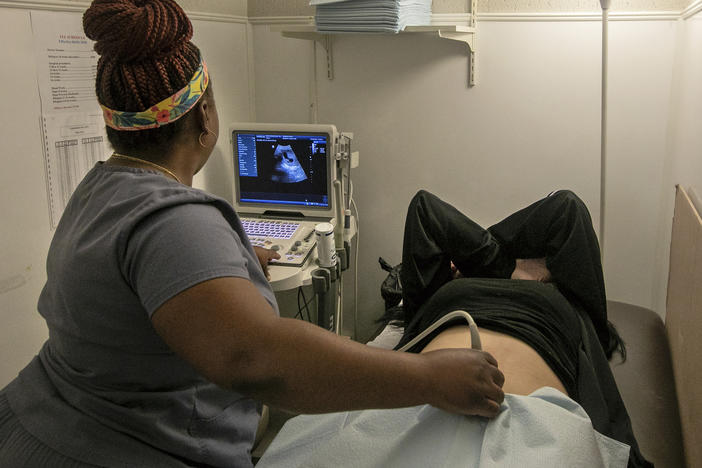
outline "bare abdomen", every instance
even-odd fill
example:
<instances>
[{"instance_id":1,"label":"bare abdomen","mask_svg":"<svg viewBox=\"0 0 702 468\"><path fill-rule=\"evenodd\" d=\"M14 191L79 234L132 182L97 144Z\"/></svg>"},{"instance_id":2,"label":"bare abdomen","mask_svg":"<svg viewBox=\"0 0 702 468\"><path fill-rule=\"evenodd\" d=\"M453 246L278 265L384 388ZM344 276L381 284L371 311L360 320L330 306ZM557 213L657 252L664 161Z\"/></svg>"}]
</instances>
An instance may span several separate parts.
<instances>
[{"instance_id":1,"label":"bare abdomen","mask_svg":"<svg viewBox=\"0 0 702 468\"><path fill-rule=\"evenodd\" d=\"M537 352L523 342L509 335L485 329L479 328L482 346L483 350L491 354L497 360L499 368L505 376L505 382L503 388L505 393L527 395L541 387L547 386L555 388L567 395L564 385ZM454 326L442 332L436 337L423 349L421 353L444 348L470 348L470 334L468 326Z\"/></svg>"}]
</instances>

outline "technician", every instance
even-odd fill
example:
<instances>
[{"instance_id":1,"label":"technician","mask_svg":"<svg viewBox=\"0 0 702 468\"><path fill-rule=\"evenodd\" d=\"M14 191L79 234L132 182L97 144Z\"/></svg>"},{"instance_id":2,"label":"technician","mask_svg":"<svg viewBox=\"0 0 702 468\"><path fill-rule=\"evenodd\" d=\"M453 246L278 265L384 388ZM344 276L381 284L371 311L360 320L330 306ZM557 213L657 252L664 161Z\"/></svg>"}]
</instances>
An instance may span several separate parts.
<instances>
[{"instance_id":1,"label":"technician","mask_svg":"<svg viewBox=\"0 0 702 468\"><path fill-rule=\"evenodd\" d=\"M49 340L16 379L0 392L0 466L168 466L252 466L250 455L262 403L304 413L411 406L426 403L458 413L495 417L503 400L503 376L491 355L473 350L444 350L418 355L375 349L342 338L303 321L281 318L264 270L272 252L260 251L258 256L248 241L236 213L226 201L191 187L193 176L204 166L216 143L219 125L211 78L198 48L190 42L193 26L174 0L95 0L82 17L85 31L100 56L95 88L115 153L92 169L76 189L57 228L47 255L47 281L37 305L49 328Z\"/></svg>"}]
</instances>

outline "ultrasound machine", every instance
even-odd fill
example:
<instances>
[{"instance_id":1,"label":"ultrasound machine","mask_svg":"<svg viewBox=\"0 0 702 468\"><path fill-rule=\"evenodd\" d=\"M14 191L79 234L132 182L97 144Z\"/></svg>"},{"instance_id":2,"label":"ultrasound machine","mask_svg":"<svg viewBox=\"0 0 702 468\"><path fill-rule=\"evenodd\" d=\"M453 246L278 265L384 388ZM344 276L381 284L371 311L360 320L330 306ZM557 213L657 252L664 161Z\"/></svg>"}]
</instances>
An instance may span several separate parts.
<instances>
[{"instance_id":1,"label":"ultrasound machine","mask_svg":"<svg viewBox=\"0 0 702 468\"><path fill-rule=\"evenodd\" d=\"M315 246L314 228L318 223L325 222L336 224L338 209L334 186L338 167L336 160L339 150L340 135L334 125L236 123L231 125L231 139L233 151L234 181L233 205L240 217L245 230L252 244L278 251L281 258L272 263L283 266L300 267L307 261Z\"/></svg>"}]
</instances>

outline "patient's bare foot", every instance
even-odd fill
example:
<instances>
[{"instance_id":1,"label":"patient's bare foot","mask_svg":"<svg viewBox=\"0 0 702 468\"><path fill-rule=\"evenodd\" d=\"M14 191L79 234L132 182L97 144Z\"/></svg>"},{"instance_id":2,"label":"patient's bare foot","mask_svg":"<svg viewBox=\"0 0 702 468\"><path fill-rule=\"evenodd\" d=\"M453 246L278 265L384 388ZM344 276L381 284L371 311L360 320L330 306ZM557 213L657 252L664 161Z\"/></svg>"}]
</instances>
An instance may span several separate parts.
<instances>
[{"instance_id":1,"label":"patient's bare foot","mask_svg":"<svg viewBox=\"0 0 702 468\"><path fill-rule=\"evenodd\" d=\"M544 282L551 282L551 274L546 265L545 258L532 258L530 259L516 259L516 264L515 269L511 275L511 279L530 280Z\"/></svg>"}]
</instances>

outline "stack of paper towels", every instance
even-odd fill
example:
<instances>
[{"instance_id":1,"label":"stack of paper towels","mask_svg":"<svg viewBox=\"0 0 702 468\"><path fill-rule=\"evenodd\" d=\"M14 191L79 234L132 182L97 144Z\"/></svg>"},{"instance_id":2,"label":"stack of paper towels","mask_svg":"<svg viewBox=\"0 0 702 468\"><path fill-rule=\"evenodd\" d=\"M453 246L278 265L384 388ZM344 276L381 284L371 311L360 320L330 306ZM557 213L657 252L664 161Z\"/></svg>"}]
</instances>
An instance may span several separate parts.
<instances>
[{"instance_id":1,"label":"stack of paper towels","mask_svg":"<svg viewBox=\"0 0 702 468\"><path fill-rule=\"evenodd\" d=\"M403 30L407 26L427 25L431 24L431 6L432 0L311 0L310 5L316 6L316 13L315 18L317 30L325 32L359 32L396 33Z\"/></svg>"}]
</instances>

